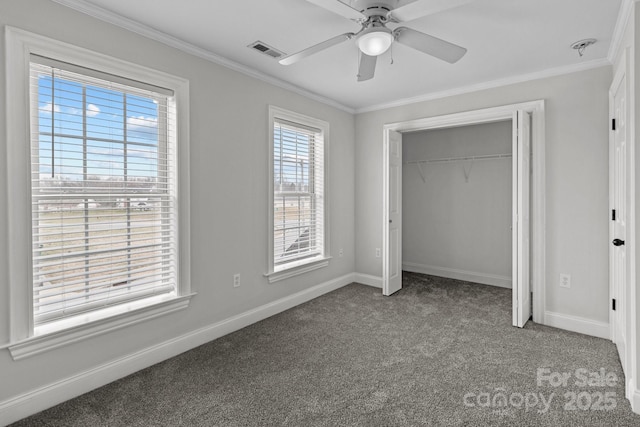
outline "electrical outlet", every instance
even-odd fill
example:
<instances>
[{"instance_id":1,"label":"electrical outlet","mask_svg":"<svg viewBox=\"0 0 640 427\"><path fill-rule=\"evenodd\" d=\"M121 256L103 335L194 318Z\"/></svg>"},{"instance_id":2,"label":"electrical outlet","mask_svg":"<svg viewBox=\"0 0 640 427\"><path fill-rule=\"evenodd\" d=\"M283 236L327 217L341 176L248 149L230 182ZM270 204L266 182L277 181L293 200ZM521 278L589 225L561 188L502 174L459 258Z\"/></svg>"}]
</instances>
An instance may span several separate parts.
<instances>
[{"instance_id":1,"label":"electrical outlet","mask_svg":"<svg viewBox=\"0 0 640 427\"><path fill-rule=\"evenodd\" d=\"M239 287L240 285L240 273L236 273L238 274L234 274L233 279L233 287Z\"/></svg>"},{"instance_id":2,"label":"electrical outlet","mask_svg":"<svg viewBox=\"0 0 640 427\"><path fill-rule=\"evenodd\" d=\"M565 288L571 288L571 276L572 275L568 274L561 273L560 276L559 286Z\"/></svg>"},{"instance_id":3,"label":"electrical outlet","mask_svg":"<svg viewBox=\"0 0 640 427\"><path fill-rule=\"evenodd\" d=\"M381 256L381 250L380 248L376 248L375 251L375 256L376 258L380 258Z\"/></svg>"},{"instance_id":4,"label":"electrical outlet","mask_svg":"<svg viewBox=\"0 0 640 427\"><path fill-rule=\"evenodd\" d=\"M339 257L343 257L344 253L344 252L343 248L340 248L339 251Z\"/></svg>"}]
</instances>

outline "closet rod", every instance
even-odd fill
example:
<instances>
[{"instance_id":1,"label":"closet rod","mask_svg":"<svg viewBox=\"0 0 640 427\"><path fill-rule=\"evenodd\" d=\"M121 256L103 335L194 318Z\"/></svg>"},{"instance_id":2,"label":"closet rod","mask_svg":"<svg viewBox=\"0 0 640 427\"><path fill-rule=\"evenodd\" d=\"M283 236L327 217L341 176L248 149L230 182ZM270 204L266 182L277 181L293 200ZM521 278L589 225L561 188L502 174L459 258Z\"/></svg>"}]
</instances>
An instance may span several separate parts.
<instances>
[{"instance_id":1,"label":"closet rod","mask_svg":"<svg viewBox=\"0 0 640 427\"><path fill-rule=\"evenodd\" d=\"M412 164L435 163L441 163L461 161L489 160L492 159L508 158L512 157L512 153L507 153L503 154L485 155L477 156L473 156L457 157L437 159L410 161L404 162L404 164Z\"/></svg>"}]
</instances>

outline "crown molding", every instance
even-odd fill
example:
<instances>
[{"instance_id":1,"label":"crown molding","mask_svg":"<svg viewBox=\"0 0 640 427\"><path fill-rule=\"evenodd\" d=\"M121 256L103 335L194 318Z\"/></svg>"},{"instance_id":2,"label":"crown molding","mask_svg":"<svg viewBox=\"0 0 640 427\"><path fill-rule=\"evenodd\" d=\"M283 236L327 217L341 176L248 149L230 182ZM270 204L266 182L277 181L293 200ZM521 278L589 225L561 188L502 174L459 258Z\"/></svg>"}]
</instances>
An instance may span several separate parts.
<instances>
[{"instance_id":1,"label":"crown molding","mask_svg":"<svg viewBox=\"0 0 640 427\"><path fill-rule=\"evenodd\" d=\"M520 83L588 70L607 66L611 66L611 62L605 58L599 59L541 71L532 73L514 76L505 78L447 90L438 92L434 92L418 96L361 108L355 110L355 114L370 112L397 107L454 96Z\"/></svg>"},{"instance_id":2,"label":"crown molding","mask_svg":"<svg viewBox=\"0 0 640 427\"><path fill-rule=\"evenodd\" d=\"M325 97L251 68L184 41L148 26L100 7L81 0L51 0L57 3L100 20L117 26L184 52L193 55L270 84L293 92L305 97L325 104L343 111L354 114L355 110L336 101Z\"/></svg>"},{"instance_id":3,"label":"crown molding","mask_svg":"<svg viewBox=\"0 0 640 427\"><path fill-rule=\"evenodd\" d=\"M633 11L634 4L640 0L623 0L621 4L613 34L611 43L609 47L607 58L612 63L614 63L615 59L618 55L623 39L623 37Z\"/></svg>"},{"instance_id":4,"label":"crown molding","mask_svg":"<svg viewBox=\"0 0 640 427\"><path fill-rule=\"evenodd\" d=\"M606 58L506 78L455 88L448 90L428 93L414 97L358 108L351 108L333 100L231 60L155 29L82 0L51 0L57 3L98 19L117 26L166 45L278 87L291 91L300 95L352 114L358 114L433 100L540 79L612 65L612 60L620 47L622 37L634 4L640 0L623 0L619 13L611 44Z\"/></svg>"}]
</instances>

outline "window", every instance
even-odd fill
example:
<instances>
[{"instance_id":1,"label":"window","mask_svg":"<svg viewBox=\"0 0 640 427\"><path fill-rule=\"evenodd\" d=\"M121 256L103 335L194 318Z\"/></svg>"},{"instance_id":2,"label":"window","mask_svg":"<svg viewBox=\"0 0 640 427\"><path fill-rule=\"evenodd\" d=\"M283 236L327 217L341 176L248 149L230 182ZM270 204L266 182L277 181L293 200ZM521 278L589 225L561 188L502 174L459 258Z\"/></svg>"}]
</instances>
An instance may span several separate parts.
<instances>
[{"instance_id":1,"label":"window","mask_svg":"<svg viewBox=\"0 0 640 427\"><path fill-rule=\"evenodd\" d=\"M188 81L19 30L9 29L7 33L8 77L13 83L8 91L8 104L18 106L7 113L10 200L10 243L13 257L9 274L11 290L11 353L16 359L64 344L64 332L72 341L187 307L190 295L188 267L188 133L181 122L188 122Z\"/></svg>"},{"instance_id":2,"label":"window","mask_svg":"<svg viewBox=\"0 0 640 427\"><path fill-rule=\"evenodd\" d=\"M94 72L33 55L31 61L32 120L31 151L33 247L33 309L35 325L93 310L155 295L176 295L176 227L175 146L169 136L175 126L171 92L159 88L145 89L118 82L108 76L93 77Z\"/></svg>"},{"instance_id":3,"label":"window","mask_svg":"<svg viewBox=\"0 0 640 427\"><path fill-rule=\"evenodd\" d=\"M271 200L272 219L271 224L271 250L270 281L288 277L296 273L327 265L326 240L325 155L328 123L272 107L270 111L271 135L271 176L273 188ZM286 274L273 274L286 271Z\"/></svg>"}]
</instances>

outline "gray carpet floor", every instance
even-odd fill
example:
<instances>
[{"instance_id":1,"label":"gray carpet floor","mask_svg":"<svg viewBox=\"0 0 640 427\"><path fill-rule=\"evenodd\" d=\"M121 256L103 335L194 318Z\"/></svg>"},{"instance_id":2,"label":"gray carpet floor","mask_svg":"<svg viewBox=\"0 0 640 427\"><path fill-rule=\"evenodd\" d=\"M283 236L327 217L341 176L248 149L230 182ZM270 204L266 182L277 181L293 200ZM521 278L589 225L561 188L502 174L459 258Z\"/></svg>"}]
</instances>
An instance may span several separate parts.
<instances>
[{"instance_id":1,"label":"gray carpet floor","mask_svg":"<svg viewBox=\"0 0 640 427\"><path fill-rule=\"evenodd\" d=\"M105 386L14 424L14 426L464 426L640 426L640 416L633 414L624 395L623 377L616 350L610 341L530 323L522 330L511 325L511 290L410 273L404 273L404 289L390 297L382 297L380 290L355 283ZM591 379L591 384L581 385L585 376ZM557 381L565 373L566 382Z\"/></svg>"}]
</instances>

